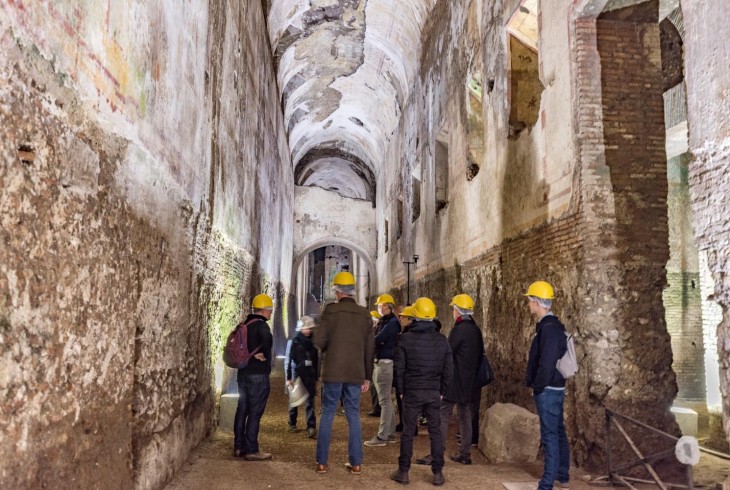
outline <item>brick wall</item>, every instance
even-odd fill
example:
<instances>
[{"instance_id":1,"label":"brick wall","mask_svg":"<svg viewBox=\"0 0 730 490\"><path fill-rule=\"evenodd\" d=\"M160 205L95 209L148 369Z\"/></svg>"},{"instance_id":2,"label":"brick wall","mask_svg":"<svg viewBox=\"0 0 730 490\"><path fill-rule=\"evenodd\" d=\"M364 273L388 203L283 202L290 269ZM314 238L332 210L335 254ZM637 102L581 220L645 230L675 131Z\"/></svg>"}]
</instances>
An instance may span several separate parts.
<instances>
[{"instance_id":1,"label":"brick wall","mask_svg":"<svg viewBox=\"0 0 730 490\"><path fill-rule=\"evenodd\" d=\"M676 380L671 368L672 356L662 302L662 292L666 284L666 264L669 258L667 214L667 184L659 30L656 21L656 2L645 2L634 10L622 9L597 18L595 13L577 19L575 25L578 108L576 118L582 165L581 186L585 224L583 232L585 256L580 281L582 301L580 319L584 322L585 382L576 384L576 399L583 404L576 414L576 423L583 431L576 453L577 461L602 467L605 456L605 441L600 423L604 405L673 433L679 432L668 409L676 393ZM640 444L647 451L665 447L663 442L646 436Z\"/></svg>"}]
</instances>

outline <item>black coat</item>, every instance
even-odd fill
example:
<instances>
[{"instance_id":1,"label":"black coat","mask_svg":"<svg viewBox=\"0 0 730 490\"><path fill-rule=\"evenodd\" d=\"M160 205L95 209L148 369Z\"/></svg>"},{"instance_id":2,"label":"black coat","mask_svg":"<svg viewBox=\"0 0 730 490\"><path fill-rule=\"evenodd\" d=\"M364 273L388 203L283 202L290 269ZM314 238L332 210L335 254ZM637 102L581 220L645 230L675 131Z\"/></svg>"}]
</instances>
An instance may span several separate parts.
<instances>
[{"instance_id":1,"label":"black coat","mask_svg":"<svg viewBox=\"0 0 730 490\"><path fill-rule=\"evenodd\" d=\"M419 321L411 324L406 332L400 335L397 345L394 366L394 377L397 392L404 394L415 391L439 391L443 396L447 391L452 374L452 361L450 348L448 342L444 336L436 332L435 323L428 321Z\"/></svg>"},{"instance_id":2,"label":"black coat","mask_svg":"<svg viewBox=\"0 0 730 490\"><path fill-rule=\"evenodd\" d=\"M567 340L564 327L557 317L550 315L546 315L537 323L535 336L531 345L525 379L526 386L533 388L534 394L539 394L548 386L561 388L565 386L565 380L556 367L557 361L567 352Z\"/></svg>"},{"instance_id":3,"label":"black coat","mask_svg":"<svg viewBox=\"0 0 730 490\"><path fill-rule=\"evenodd\" d=\"M252 321L247 327L247 342L249 351L252 352L256 351L264 354L266 361L260 361L254 357L251 357L248 364L245 368L239 369L237 379L241 379L241 375L270 374L272 369L272 353L273 337L267 319L263 316L255 314L249 314L244 322Z\"/></svg>"},{"instance_id":4,"label":"black coat","mask_svg":"<svg viewBox=\"0 0 730 490\"><path fill-rule=\"evenodd\" d=\"M472 399L474 390L478 389L478 385L475 380L484 350L483 336L480 329L471 318L459 318L450 332L448 338L452 353L454 367L452 380L444 399L453 403L470 403Z\"/></svg>"},{"instance_id":5,"label":"black coat","mask_svg":"<svg viewBox=\"0 0 730 490\"><path fill-rule=\"evenodd\" d=\"M311 337L307 337L299 331L287 346L287 351L285 371L286 380L293 380L300 377L304 385L313 397L315 394L316 386L319 370L319 359L318 352L312 341Z\"/></svg>"}]
</instances>

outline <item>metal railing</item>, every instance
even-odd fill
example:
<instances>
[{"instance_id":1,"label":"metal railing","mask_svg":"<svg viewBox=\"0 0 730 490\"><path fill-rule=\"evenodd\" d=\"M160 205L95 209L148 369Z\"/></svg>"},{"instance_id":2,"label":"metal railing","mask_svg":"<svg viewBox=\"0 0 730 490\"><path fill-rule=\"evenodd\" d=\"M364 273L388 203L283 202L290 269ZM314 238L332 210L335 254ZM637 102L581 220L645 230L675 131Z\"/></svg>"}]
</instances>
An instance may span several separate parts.
<instances>
[{"instance_id":1,"label":"metal railing","mask_svg":"<svg viewBox=\"0 0 730 490\"><path fill-rule=\"evenodd\" d=\"M693 465L685 465L686 484L667 483L662 480L652 465L659 460L670 457L676 458L674 445L671 449L645 456L626 431L621 422L627 422L643 428L655 434L663 437L676 443L679 439L672 435L627 416L606 408L605 412L606 420L606 438L608 475L597 478L589 483L594 484L608 484L613 485L618 483L628 488L636 490L636 487L631 483L643 483L654 484L663 490L667 490L671 488L694 489ZM612 455L612 426L614 426L633 451L637 459L618 467L614 466ZM645 467L652 479L650 480L636 478L620 474L626 471L641 465ZM726 454L700 447L700 451L726 459L730 457Z\"/></svg>"}]
</instances>

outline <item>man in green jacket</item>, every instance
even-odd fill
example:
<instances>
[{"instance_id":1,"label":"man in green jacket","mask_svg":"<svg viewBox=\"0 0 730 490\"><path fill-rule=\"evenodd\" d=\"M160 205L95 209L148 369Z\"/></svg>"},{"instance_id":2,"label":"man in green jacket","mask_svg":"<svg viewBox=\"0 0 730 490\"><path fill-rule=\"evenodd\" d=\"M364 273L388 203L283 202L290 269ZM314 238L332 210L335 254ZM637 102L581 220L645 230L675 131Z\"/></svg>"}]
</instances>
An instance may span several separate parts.
<instances>
[{"instance_id":1,"label":"man in green jacket","mask_svg":"<svg viewBox=\"0 0 730 490\"><path fill-rule=\"evenodd\" d=\"M322 383L322 409L316 451L317 473L326 473L328 469L329 446L334 415L337 404L342 397L349 428L348 449L349 461L345 466L353 474L360 474L363 457L361 423L359 414L360 394L368 391L372 376L374 352L374 339L370 312L365 308L356 304L353 298L355 291L355 280L353 275L348 272L340 272L334 278L333 287L338 302L327 306L322 313L319 327L314 336L314 344L323 354L321 379Z\"/></svg>"}]
</instances>

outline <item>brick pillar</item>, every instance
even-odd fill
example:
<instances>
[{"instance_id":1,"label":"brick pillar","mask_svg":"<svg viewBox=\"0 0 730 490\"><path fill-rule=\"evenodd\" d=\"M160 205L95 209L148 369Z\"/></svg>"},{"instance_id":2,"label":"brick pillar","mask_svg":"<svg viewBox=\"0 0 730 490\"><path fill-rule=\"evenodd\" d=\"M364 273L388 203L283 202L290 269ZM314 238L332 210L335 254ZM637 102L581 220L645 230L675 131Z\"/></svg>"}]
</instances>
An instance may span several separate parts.
<instances>
[{"instance_id":1,"label":"brick pillar","mask_svg":"<svg viewBox=\"0 0 730 490\"><path fill-rule=\"evenodd\" d=\"M677 390L675 376L671 368L672 356L670 339L664 318L662 292L666 285L666 264L669 258L667 215L667 176L659 33L657 21L657 2L646 2L635 7L579 18L575 21L577 114L575 122L581 161L584 261L581 276L582 349L585 355L584 368L575 385L575 425L581 429L575 440L575 455L579 464L605 467L604 405L672 433L679 433L669 409ZM665 442L642 435L640 447L649 453L667 447Z\"/></svg>"}]
</instances>

